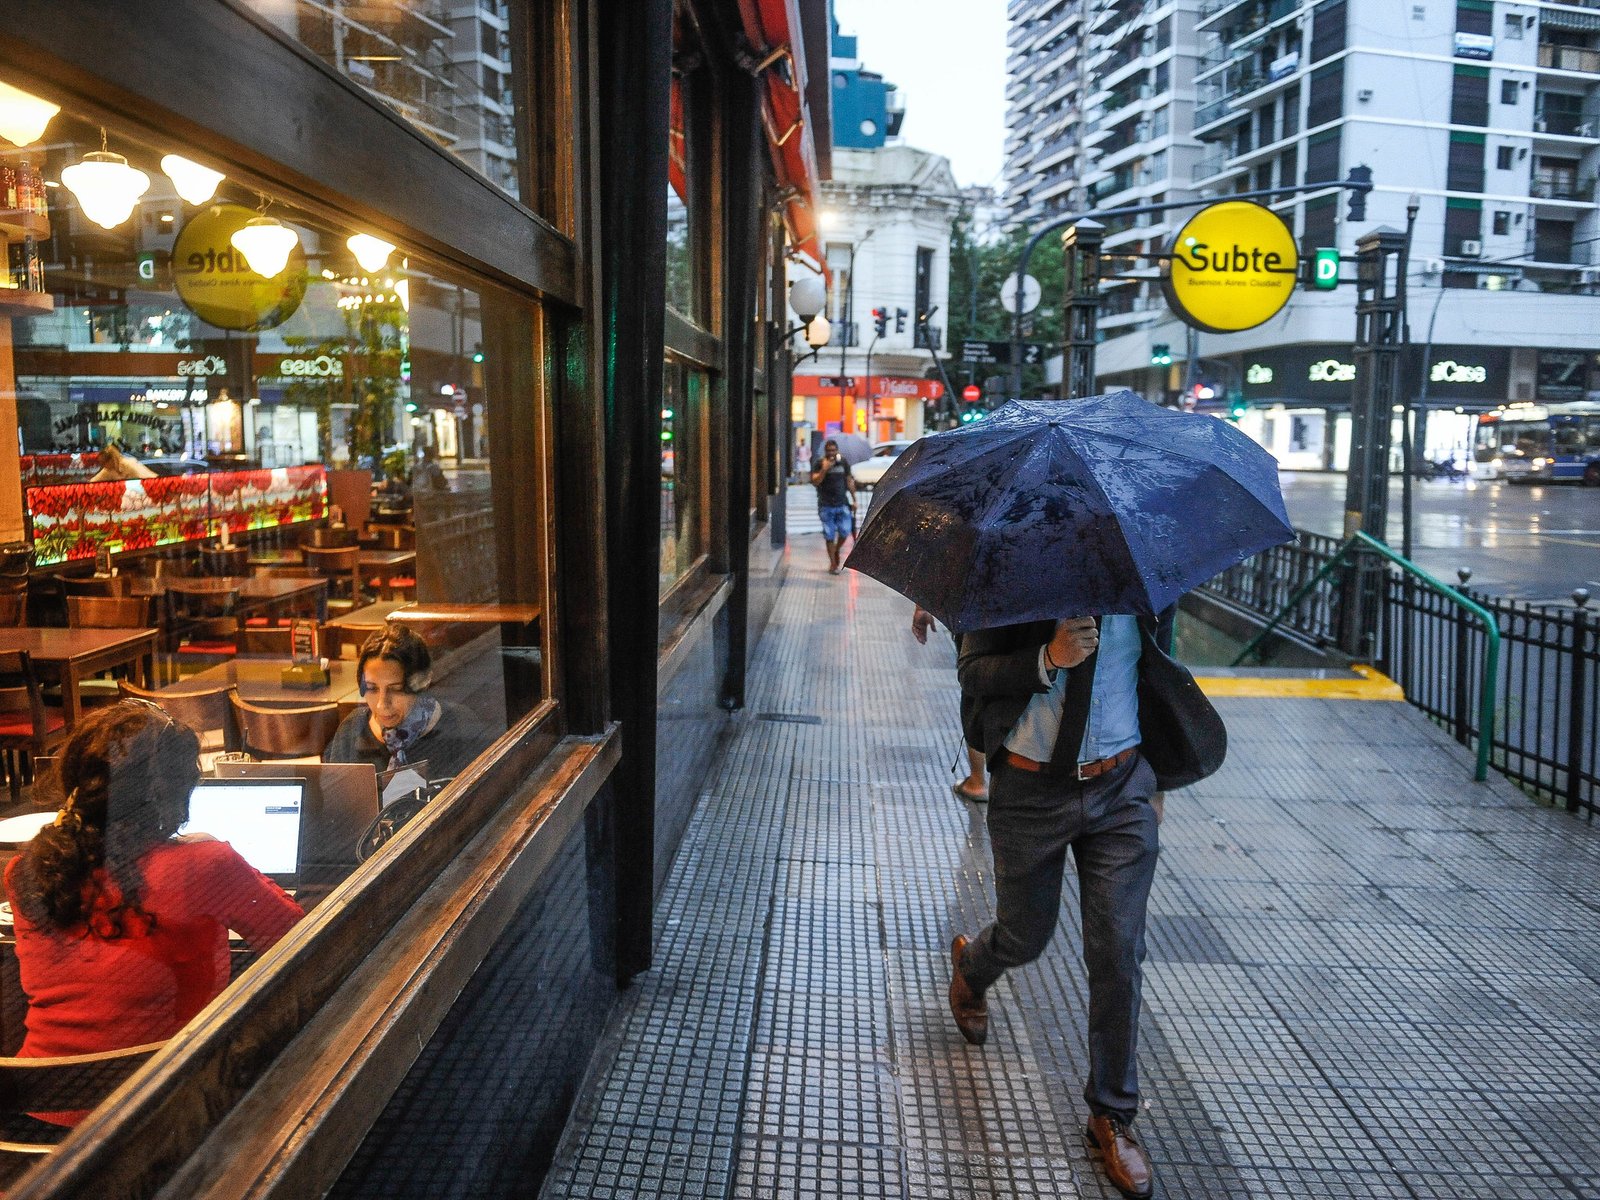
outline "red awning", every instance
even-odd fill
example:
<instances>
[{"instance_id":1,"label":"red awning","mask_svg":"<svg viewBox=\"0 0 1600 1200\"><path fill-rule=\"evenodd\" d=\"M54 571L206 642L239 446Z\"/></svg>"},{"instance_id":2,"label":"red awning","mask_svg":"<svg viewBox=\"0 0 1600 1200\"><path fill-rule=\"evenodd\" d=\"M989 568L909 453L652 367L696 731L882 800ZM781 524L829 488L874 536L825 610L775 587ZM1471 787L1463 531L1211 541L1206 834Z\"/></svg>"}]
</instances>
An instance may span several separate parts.
<instances>
[{"instance_id":1,"label":"red awning","mask_svg":"<svg viewBox=\"0 0 1600 1200\"><path fill-rule=\"evenodd\" d=\"M738 0L742 22L753 52L761 63L765 95L762 115L778 184L785 197L784 214L793 253L807 260L826 276L828 272L816 225L814 203L820 178L805 100L805 65L803 55L795 52L801 33L798 0Z\"/></svg>"}]
</instances>

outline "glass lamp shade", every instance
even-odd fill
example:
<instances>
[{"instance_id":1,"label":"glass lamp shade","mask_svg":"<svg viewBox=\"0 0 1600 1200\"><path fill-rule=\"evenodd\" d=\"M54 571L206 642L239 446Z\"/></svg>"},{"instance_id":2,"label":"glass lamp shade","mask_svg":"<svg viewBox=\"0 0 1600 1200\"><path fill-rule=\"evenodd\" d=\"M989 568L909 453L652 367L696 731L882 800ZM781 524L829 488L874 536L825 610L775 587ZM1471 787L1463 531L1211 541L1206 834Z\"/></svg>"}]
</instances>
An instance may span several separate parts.
<instances>
[{"instance_id":1,"label":"glass lamp shade","mask_svg":"<svg viewBox=\"0 0 1600 1200\"><path fill-rule=\"evenodd\" d=\"M62 182L75 196L85 216L106 229L111 229L127 220L139 198L149 189L150 179L145 173L129 166L126 158L118 154L101 151L86 153L79 162L62 170Z\"/></svg>"},{"instance_id":2,"label":"glass lamp shade","mask_svg":"<svg viewBox=\"0 0 1600 1200\"><path fill-rule=\"evenodd\" d=\"M814 348L820 348L827 345L831 339L831 322L823 315L819 314L806 326L805 335L807 344Z\"/></svg>"},{"instance_id":3,"label":"glass lamp shade","mask_svg":"<svg viewBox=\"0 0 1600 1200\"><path fill-rule=\"evenodd\" d=\"M350 236L347 240L347 245L363 269L369 272L378 272L384 268L396 247L380 238L364 233L359 233Z\"/></svg>"},{"instance_id":4,"label":"glass lamp shade","mask_svg":"<svg viewBox=\"0 0 1600 1200\"><path fill-rule=\"evenodd\" d=\"M244 226L231 235L230 242L245 258L252 270L265 278L273 278L285 269L290 254L298 244L298 234L273 218L259 216L250 219Z\"/></svg>"},{"instance_id":5,"label":"glass lamp shade","mask_svg":"<svg viewBox=\"0 0 1600 1200\"><path fill-rule=\"evenodd\" d=\"M224 174L203 166L179 155L167 154L161 160L159 165L172 182L176 191L183 200L191 205L198 206L204 204L214 196L217 188L225 178Z\"/></svg>"},{"instance_id":6,"label":"glass lamp shade","mask_svg":"<svg viewBox=\"0 0 1600 1200\"><path fill-rule=\"evenodd\" d=\"M826 288L822 278L815 276L806 276L796 280L791 286L789 296L790 306L801 320L808 322L823 309L826 299Z\"/></svg>"},{"instance_id":7,"label":"glass lamp shade","mask_svg":"<svg viewBox=\"0 0 1600 1200\"><path fill-rule=\"evenodd\" d=\"M60 107L4 83L0 83L0 136L18 146L27 146L41 138L50 120L60 111Z\"/></svg>"}]
</instances>

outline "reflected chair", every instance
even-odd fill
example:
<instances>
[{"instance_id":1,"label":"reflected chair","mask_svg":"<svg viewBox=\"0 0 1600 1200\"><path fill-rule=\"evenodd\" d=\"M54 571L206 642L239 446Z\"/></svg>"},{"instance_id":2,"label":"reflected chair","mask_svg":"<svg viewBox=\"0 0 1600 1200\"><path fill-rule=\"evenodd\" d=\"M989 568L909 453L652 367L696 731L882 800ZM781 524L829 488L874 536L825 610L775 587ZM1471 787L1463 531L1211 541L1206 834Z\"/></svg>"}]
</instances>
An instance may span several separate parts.
<instances>
[{"instance_id":1,"label":"reflected chair","mask_svg":"<svg viewBox=\"0 0 1600 1200\"><path fill-rule=\"evenodd\" d=\"M66 602L68 625L72 628L124 629L143 629L152 626L150 599L145 597L68 596ZM112 702L118 696L116 680L126 675L128 667L120 666L112 669L115 674L112 678L82 679L79 684L80 700L87 705Z\"/></svg>"},{"instance_id":2,"label":"reflected chair","mask_svg":"<svg viewBox=\"0 0 1600 1200\"><path fill-rule=\"evenodd\" d=\"M356 531L348 528L335 528L327 526L315 526L306 530L301 539L301 546L320 549L343 548L357 545L358 539Z\"/></svg>"},{"instance_id":3,"label":"reflected chair","mask_svg":"<svg viewBox=\"0 0 1600 1200\"><path fill-rule=\"evenodd\" d=\"M347 612L365 604L360 584L359 548L353 546L325 549L306 545L302 550L305 564L328 581L328 611L333 612Z\"/></svg>"},{"instance_id":4,"label":"reflected chair","mask_svg":"<svg viewBox=\"0 0 1600 1200\"><path fill-rule=\"evenodd\" d=\"M29 656L25 651L0 651L0 751L4 752L12 802L19 800L25 765L30 778L34 759L47 752L65 739L68 731L64 709L45 705L41 689Z\"/></svg>"},{"instance_id":5,"label":"reflected chair","mask_svg":"<svg viewBox=\"0 0 1600 1200\"><path fill-rule=\"evenodd\" d=\"M50 1132L46 1123L29 1119L26 1114L34 1112L68 1112L95 1108L165 1044L151 1043L113 1051L60 1057L0 1057L0 1153L14 1157L7 1162L5 1183L38 1158L55 1150L55 1142L39 1140ZM61 1126L58 1138L70 1133L70 1127Z\"/></svg>"},{"instance_id":6,"label":"reflected chair","mask_svg":"<svg viewBox=\"0 0 1600 1200\"><path fill-rule=\"evenodd\" d=\"M292 654L292 629L289 625L265 626L246 624L240 631L239 645L241 654L254 657L289 658Z\"/></svg>"},{"instance_id":7,"label":"reflected chair","mask_svg":"<svg viewBox=\"0 0 1600 1200\"><path fill-rule=\"evenodd\" d=\"M0 548L0 594L26 594L33 564L34 553L32 545L28 543L14 543Z\"/></svg>"},{"instance_id":8,"label":"reflected chair","mask_svg":"<svg viewBox=\"0 0 1600 1200\"><path fill-rule=\"evenodd\" d=\"M249 547L242 545L233 545L225 548L218 546L201 546L199 557L201 573L207 576L242 576L248 573Z\"/></svg>"},{"instance_id":9,"label":"reflected chair","mask_svg":"<svg viewBox=\"0 0 1600 1200\"><path fill-rule=\"evenodd\" d=\"M99 597L112 598L126 596L129 590L129 578L126 574L109 576L62 577L61 584L64 594L69 600L74 597Z\"/></svg>"},{"instance_id":10,"label":"reflected chair","mask_svg":"<svg viewBox=\"0 0 1600 1200\"><path fill-rule=\"evenodd\" d=\"M229 697L240 729L243 750L257 759L319 758L332 738L341 720L337 704L326 703L292 707L266 707L244 701L235 692Z\"/></svg>"},{"instance_id":11,"label":"reflected chair","mask_svg":"<svg viewBox=\"0 0 1600 1200\"><path fill-rule=\"evenodd\" d=\"M22 593L8 593L0 592L0 627L20 627L26 624L26 595Z\"/></svg>"},{"instance_id":12,"label":"reflected chair","mask_svg":"<svg viewBox=\"0 0 1600 1200\"><path fill-rule=\"evenodd\" d=\"M238 595L237 589L220 591L175 580L167 584L165 592L166 612L165 626L166 644L181 666L185 659L217 660L237 656L239 621L234 613Z\"/></svg>"},{"instance_id":13,"label":"reflected chair","mask_svg":"<svg viewBox=\"0 0 1600 1200\"><path fill-rule=\"evenodd\" d=\"M235 712L230 699L235 691L233 684L187 691L145 689L122 679L118 684L119 695L123 698L142 700L157 706L179 723L194 731L200 740L202 755L226 751L238 751L241 746L241 737Z\"/></svg>"}]
</instances>

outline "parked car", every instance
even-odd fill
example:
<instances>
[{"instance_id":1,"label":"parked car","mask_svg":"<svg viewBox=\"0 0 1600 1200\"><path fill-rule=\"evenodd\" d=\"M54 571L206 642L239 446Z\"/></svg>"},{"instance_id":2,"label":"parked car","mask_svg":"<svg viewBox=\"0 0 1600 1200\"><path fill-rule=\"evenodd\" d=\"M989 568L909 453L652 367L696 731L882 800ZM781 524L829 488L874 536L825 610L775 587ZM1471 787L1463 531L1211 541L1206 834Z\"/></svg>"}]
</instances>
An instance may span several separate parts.
<instances>
[{"instance_id":1,"label":"parked car","mask_svg":"<svg viewBox=\"0 0 1600 1200\"><path fill-rule=\"evenodd\" d=\"M854 480L858 487L871 488L881 480L895 459L915 442L908 440L896 440L874 446L872 456L852 466L851 470Z\"/></svg>"}]
</instances>

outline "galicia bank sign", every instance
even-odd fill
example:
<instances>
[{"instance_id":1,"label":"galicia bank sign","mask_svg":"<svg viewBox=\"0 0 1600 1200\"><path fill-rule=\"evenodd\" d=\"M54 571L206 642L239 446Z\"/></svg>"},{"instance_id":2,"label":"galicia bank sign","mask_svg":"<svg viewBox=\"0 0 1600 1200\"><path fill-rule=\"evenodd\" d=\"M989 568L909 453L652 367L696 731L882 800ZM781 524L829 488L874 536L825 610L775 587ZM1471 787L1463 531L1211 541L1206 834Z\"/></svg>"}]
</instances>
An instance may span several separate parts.
<instances>
[{"instance_id":1,"label":"galicia bank sign","mask_svg":"<svg viewBox=\"0 0 1600 1200\"><path fill-rule=\"evenodd\" d=\"M1299 274L1299 254L1292 231L1277 214L1260 205L1243 201L1226 201L1206 207L1189 219L1175 236L1162 271L1164 293L1174 313L1188 325L1211 332L1224 333L1251 329L1269 320L1283 308L1293 293Z\"/></svg>"}]
</instances>

